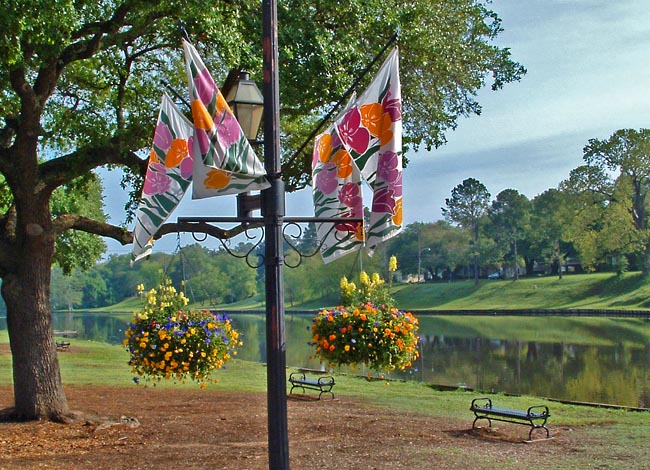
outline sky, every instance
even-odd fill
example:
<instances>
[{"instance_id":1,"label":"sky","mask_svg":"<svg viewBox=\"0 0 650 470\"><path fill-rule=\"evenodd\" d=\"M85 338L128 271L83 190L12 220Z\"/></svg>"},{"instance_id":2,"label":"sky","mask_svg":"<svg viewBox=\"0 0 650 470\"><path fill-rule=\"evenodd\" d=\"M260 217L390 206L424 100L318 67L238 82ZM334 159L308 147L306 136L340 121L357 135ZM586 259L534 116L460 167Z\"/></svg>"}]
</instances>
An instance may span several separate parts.
<instances>
[{"instance_id":1,"label":"sky","mask_svg":"<svg viewBox=\"0 0 650 470\"><path fill-rule=\"evenodd\" d=\"M590 138L607 139L619 128L650 128L650 5L647 0L494 0L489 7L501 16L503 29L494 44L510 48L512 59L527 67L527 74L518 82L508 84L496 93L488 87L479 91L477 98L482 107L481 115L460 119L456 130L447 132L447 145L431 151L408 152L410 163L404 171L404 223L433 222L442 218L441 210L454 187L467 178L475 178L485 185L493 198L504 189L515 189L531 199L568 178L570 171L582 164L582 150ZM193 201L188 194L169 220L174 221L176 217L235 216L235 196ZM111 223L123 223L125 198L118 189L119 173L105 173L105 200ZM297 193L287 195L287 216L313 216L310 187ZM154 244L154 251L173 252L177 245L177 237L169 235ZM107 239L109 253L128 254L131 250ZM181 234L182 246L194 243L191 234Z\"/></svg>"}]
</instances>

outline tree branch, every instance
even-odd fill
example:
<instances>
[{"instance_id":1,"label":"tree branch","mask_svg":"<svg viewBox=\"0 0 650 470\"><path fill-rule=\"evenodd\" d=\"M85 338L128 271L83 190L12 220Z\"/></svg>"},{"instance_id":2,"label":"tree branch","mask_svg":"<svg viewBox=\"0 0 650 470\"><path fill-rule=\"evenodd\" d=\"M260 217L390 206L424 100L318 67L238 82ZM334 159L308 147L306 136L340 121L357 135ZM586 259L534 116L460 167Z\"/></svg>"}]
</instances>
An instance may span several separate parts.
<instances>
[{"instance_id":1,"label":"tree branch","mask_svg":"<svg viewBox=\"0 0 650 470\"><path fill-rule=\"evenodd\" d=\"M40 164L40 175L47 188L54 189L69 182L75 178L83 175L96 168L109 164L125 166L131 168L136 168L140 174L145 175L149 160L140 158L135 152L120 152L117 145L109 145L104 147L97 147L89 149L80 149L68 155L47 161Z\"/></svg>"},{"instance_id":2,"label":"tree branch","mask_svg":"<svg viewBox=\"0 0 650 470\"><path fill-rule=\"evenodd\" d=\"M63 214L54 220L53 225L57 235L71 229L78 230L108 238L114 239L123 245L127 245L133 242L133 233L121 227L74 214ZM261 222L242 224L230 229L223 229L204 222L181 222L163 224L154 237L156 241L165 235L173 233L184 232L200 233L209 236L223 240L230 239L250 229L264 226Z\"/></svg>"}]
</instances>

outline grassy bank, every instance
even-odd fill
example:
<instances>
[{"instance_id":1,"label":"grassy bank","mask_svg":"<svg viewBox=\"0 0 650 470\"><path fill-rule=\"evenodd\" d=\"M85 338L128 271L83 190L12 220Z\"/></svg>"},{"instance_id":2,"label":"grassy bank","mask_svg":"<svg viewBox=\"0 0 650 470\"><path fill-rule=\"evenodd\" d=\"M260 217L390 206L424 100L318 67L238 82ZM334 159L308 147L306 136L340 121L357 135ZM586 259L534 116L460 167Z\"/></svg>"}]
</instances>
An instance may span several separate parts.
<instances>
[{"instance_id":1,"label":"grassy bank","mask_svg":"<svg viewBox=\"0 0 650 470\"><path fill-rule=\"evenodd\" d=\"M626 310L650 310L650 282L642 278L641 273L627 273L620 278L610 273L566 275L561 280L556 277L523 278L517 281L509 280L481 280L477 286L472 280L415 284L393 284L392 292L399 306L406 310L510 310L525 309L530 310L585 309ZM338 297L328 297L285 306L287 310L312 310L337 305ZM256 297L231 304L219 305L215 308L228 311L264 310L263 299ZM141 299L131 298L112 306L93 310L100 312L132 312L141 307ZM198 308L204 308L204 305L193 305Z\"/></svg>"}]
</instances>

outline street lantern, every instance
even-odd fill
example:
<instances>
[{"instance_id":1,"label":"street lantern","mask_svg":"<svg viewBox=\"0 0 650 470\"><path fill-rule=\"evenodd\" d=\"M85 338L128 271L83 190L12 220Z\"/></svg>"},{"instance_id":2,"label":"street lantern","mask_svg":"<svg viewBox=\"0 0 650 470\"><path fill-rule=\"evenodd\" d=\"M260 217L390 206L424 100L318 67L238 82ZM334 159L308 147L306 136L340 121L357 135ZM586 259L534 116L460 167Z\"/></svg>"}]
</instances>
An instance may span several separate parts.
<instances>
[{"instance_id":1,"label":"street lantern","mask_svg":"<svg viewBox=\"0 0 650 470\"><path fill-rule=\"evenodd\" d=\"M262 94L254 81L251 80L248 72L242 71L239 76L235 84L229 91L225 99L228 104L231 108L243 131L249 141L255 141L257 137L263 113L264 105L264 99Z\"/></svg>"}]
</instances>

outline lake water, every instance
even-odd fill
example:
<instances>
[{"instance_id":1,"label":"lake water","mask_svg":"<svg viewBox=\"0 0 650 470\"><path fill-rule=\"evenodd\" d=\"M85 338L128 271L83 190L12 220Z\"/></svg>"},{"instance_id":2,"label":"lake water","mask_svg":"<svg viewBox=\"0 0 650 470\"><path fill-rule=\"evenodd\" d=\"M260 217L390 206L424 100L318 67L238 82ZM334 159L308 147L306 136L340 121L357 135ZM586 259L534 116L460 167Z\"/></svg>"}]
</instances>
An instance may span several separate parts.
<instances>
[{"instance_id":1,"label":"lake water","mask_svg":"<svg viewBox=\"0 0 650 470\"><path fill-rule=\"evenodd\" d=\"M615 404L636 407L650 407L650 321L642 319L565 317L507 317L494 320L490 317L424 316L420 315L421 356L414 367L407 372L391 373L388 378L410 379L438 385L472 388L476 390L493 391L579 401ZM77 330L80 338L119 344L131 317L75 313L54 315L54 330ZM313 349L308 344L311 338L310 328L312 315L287 314L285 325L287 366L319 369L323 366L312 357ZM237 358L265 363L265 322L263 314L235 314L231 317L235 327L243 336L244 345L238 352ZM6 329L6 320L0 317L0 329Z\"/></svg>"}]
</instances>

